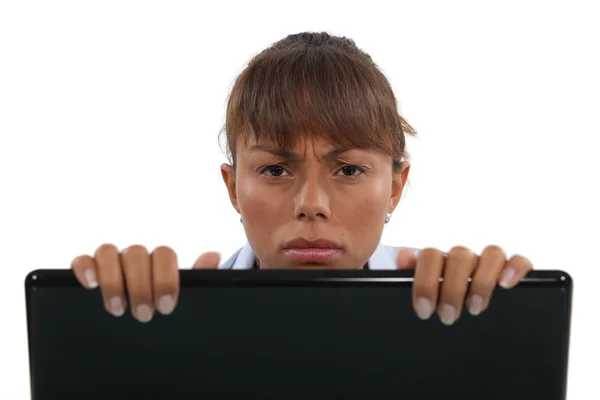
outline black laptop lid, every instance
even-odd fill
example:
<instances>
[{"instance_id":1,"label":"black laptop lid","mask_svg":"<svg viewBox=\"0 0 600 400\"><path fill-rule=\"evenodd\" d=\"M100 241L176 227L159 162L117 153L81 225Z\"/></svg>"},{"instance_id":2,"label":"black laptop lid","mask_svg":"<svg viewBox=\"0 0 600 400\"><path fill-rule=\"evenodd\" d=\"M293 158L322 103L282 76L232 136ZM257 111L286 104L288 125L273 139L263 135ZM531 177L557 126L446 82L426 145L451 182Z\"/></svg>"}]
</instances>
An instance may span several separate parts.
<instances>
[{"instance_id":1,"label":"black laptop lid","mask_svg":"<svg viewBox=\"0 0 600 400\"><path fill-rule=\"evenodd\" d=\"M495 290L489 309L478 317L471 317L465 309L453 327L443 326L435 316L430 321L419 321L411 306L411 273L406 271L181 271L182 287L178 306L171 316L156 315L150 324L140 324L127 313L118 319L105 312L99 292L81 288L70 271L42 270L31 272L26 280L32 399L171 399L296 398L319 399L345 398L460 399L528 399L560 400L565 399L572 285L570 276L561 271L533 271L514 290Z\"/></svg>"}]
</instances>

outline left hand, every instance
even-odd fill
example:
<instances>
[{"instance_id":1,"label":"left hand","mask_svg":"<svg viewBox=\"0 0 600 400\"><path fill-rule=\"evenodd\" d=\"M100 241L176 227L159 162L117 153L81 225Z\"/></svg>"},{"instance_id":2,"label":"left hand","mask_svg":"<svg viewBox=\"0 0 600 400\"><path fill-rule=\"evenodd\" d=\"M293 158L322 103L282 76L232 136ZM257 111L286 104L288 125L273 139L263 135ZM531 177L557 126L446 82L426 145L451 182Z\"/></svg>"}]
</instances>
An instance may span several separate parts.
<instances>
[{"instance_id":1,"label":"left hand","mask_svg":"<svg viewBox=\"0 0 600 400\"><path fill-rule=\"evenodd\" d=\"M504 251L499 246L491 245L486 247L480 256L465 247L459 246L452 248L447 255L439 250L431 248L422 249L418 257L410 249L402 249L398 252L397 263L398 269L415 269L412 300L417 315L422 319L429 319L436 309L440 320L446 325L452 325L460 316L465 300L470 313L477 316L487 308L494 289L498 285L506 289L514 287L533 267L531 261L521 255L514 255L508 261ZM468 285L468 277L473 278L469 289ZM443 276L443 284L439 281Z\"/></svg>"}]
</instances>

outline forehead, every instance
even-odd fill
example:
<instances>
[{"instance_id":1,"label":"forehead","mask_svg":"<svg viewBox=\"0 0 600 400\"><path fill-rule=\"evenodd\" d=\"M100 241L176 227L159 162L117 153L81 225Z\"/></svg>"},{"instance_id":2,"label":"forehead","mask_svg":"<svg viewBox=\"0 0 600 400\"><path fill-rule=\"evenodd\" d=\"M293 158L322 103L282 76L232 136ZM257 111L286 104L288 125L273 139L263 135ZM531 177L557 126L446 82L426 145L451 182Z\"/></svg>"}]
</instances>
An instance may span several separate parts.
<instances>
[{"instance_id":1,"label":"forehead","mask_svg":"<svg viewBox=\"0 0 600 400\"><path fill-rule=\"evenodd\" d=\"M323 148L355 147L347 141L341 140L336 140L325 135L320 135L301 133L291 134L289 139L284 141L274 140L270 138L261 138L257 140L256 138L250 138L245 145L246 148L265 147L278 148L282 150L297 150L304 149L308 147Z\"/></svg>"},{"instance_id":2,"label":"forehead","mask_svg":"<svg viewBox=\"0 0 600 400\"><path fill-rule=\"evenodd\" d=\"M328 159L333 160L351 151L368 151L365 149L361 149L351 145L345 145L337 144L327 139L316 137L300 137L292 145L285 147L271 141L252 141L247 144L242 151L250 156L255 155L268 154L292 161L301 161L309 154L313 154L319 158Z\"/></svg>"},{"instance_id":3,"label":"forehead","mask_svg":"<svg viewBox=\"0 0 600 400\"><path fill-rule=\"evenodd\" d=\"M269 141L252 141L247 144L241 152L251 158L256 155L270 155L292 161L299 162L304 160L308 155L313 154L318 158L324 160L335 160L341 157L361 155L379 158L378 156L385 156L382 158L387 159L387 156L381 152L373 149L366 149L360 148L350 145L340 145L326 139L317 137L302 137L297 140L294 146L288 147L278 147L277 144Z\"/></svg>"},{"instance_id":4,"label":"forehead","mask_svg":"<svg viewBox=\"0 0 600 400\"><path fill-rule=\"evenodd\" d=\"M310 149L314 149L318 151L344 150L347 151L351 149L362 149L366 150L371 146L359 145L342 137L331 137L330 135L297 132L283 137L257 137L254 135L245 135L245 137L238 137L237 149L240 151L258 151L267 149L301 153Z\"/></svg>"}]
</instances>

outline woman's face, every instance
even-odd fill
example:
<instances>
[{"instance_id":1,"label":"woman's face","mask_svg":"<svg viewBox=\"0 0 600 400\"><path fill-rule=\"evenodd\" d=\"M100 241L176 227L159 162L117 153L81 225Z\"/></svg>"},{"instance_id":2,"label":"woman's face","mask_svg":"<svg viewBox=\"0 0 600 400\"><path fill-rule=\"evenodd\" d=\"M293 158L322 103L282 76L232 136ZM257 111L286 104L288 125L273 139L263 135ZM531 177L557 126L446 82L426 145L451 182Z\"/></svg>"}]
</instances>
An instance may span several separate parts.
<instances>
[{"instance_id":1,"label":"woman's face","mask_svg":"<svg viewBox=\"0 0 600 400\"><path fill-rule=\"evenodd\" d=\"M392 172L392 157L377 152L360 149L341 149L321 139L309 137L298 141L294 149L278 149L267 143L250 143L244 147L239 141L236 157L236 171L228 164L222 165L221 170L234 208L240 213L248 240L258 259L260 268L294 268L361 269L375 250L380 241L386 215L394 210L398 203L409 172L409 163L402 163L402 172Z\"/></svg>"}]
</instances>

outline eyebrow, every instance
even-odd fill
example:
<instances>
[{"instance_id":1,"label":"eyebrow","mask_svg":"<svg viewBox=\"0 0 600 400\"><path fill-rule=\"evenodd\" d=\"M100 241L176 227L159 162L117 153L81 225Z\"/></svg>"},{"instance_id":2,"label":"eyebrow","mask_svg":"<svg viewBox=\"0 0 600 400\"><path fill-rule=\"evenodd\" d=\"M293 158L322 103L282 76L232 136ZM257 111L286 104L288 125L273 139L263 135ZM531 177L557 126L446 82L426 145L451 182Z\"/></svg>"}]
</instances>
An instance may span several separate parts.
<instances>
[{"instance_id":1,"label":"eyebrow","mask_svg":"<svg viewBox=\"0 0 600 400\"><path fill-rule=\"evenodd\" d=\"M300 160L301 156L297 153L281 149L271 147L263 145L256 145L251 148L252 152L256 150L266 152L285 159L296 161ZM352 147L348 147L344 148L338 148L330 151L326 153L325 158L329 159L333 159L344 153L354 149L356 149Z\"/></svg>"}]
</instances>

